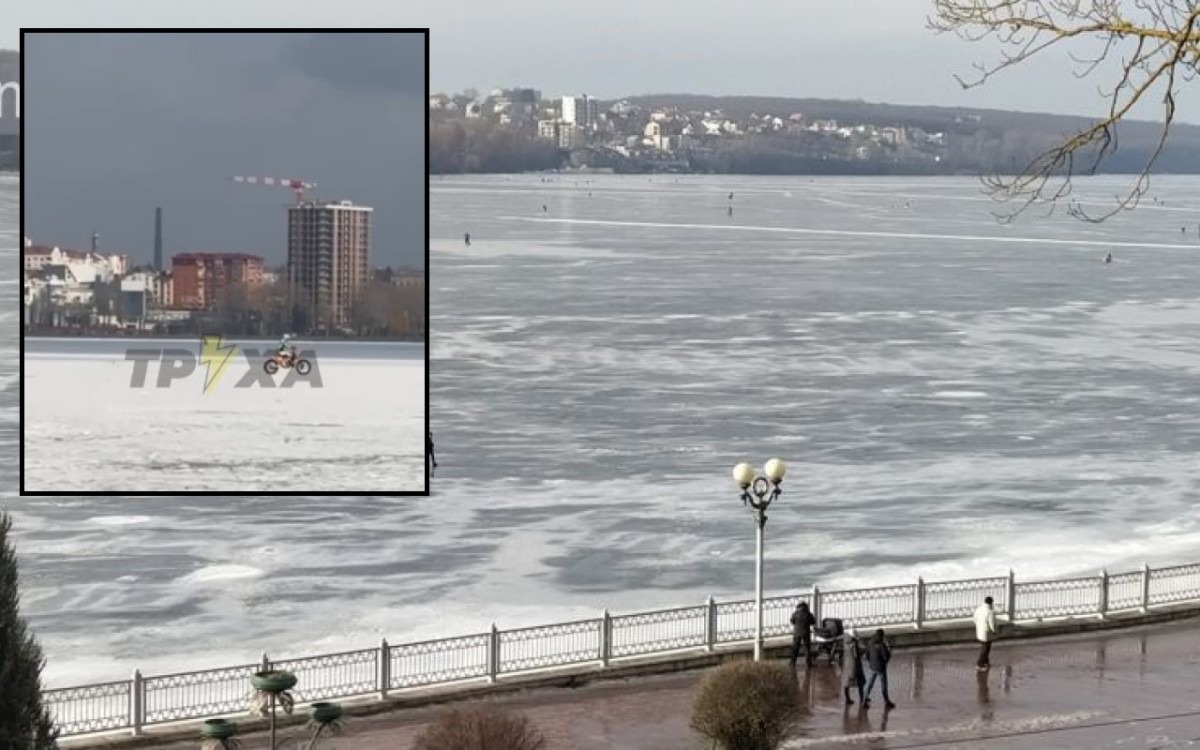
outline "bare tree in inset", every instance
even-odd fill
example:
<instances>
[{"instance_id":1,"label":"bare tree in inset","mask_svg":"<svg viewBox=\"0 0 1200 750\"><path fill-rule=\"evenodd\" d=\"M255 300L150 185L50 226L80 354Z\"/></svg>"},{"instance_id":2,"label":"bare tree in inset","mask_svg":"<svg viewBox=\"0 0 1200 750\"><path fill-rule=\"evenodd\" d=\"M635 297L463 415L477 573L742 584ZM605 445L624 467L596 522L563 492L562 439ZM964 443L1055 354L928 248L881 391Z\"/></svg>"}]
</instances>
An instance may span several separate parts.
<instances>
[{"instance_id":1,"label":"bare tree in inset","mask_svg":"<svg viewBox=\"0 0 1200 750\"><path fill-rule=\"evenodd\" d=\"M970 80L955 76L964 89L982 86L993 76L1052 48L1069 47L1076 65L1075 76L1081 79L1112 72L1112 78L1099 86L1100 94L1108 101L1107 113L1054 147L1037 155L1015 176L990 176L983 179L990 193L999 200L1016 201L1018 207L999 216L1008 221L1033 204L1055 205L1064 200L1072 216L1095 223L1136 205L1149 188L1149 175L1161 155L1174 120L1179 84L1192 81L1200 65L1200 0L934 0L935 8L927 23L935 32L953 32L968 41L996 40L1001 45L999 60L975 65L976 74ZM1070 199L1073 175L1092 174L1118 147L1118 127L1139 103L1150 102L1161 96L1162 120L1158 137L1131 187L1116 196L1116 204L1098 213L1088 212L1080 202ZM1095 46L1089 55L1084 53L1089 42Z\"/></svg>"}]
</instances>

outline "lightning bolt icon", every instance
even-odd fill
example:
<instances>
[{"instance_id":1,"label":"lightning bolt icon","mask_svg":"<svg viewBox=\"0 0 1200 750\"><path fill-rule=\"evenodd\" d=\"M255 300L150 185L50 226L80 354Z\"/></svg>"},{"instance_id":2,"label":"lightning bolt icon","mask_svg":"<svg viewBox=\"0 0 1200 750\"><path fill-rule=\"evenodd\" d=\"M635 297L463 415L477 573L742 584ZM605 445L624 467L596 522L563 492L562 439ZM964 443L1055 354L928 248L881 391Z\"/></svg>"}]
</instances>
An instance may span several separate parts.
<instances>
[{"instance_id":1,"label":"lightning bolt icon","mask_svg":"<svg viewBox=\"0 0 1200 750\"><path fill-rule=\"evenodd\" d=\"M207 395L219 381L236 351L236 347L233 343L222 345L222 336L203 336L200 357L200 363L206 366L207 370L203 394Z\"/></svg>"}]
</instances>

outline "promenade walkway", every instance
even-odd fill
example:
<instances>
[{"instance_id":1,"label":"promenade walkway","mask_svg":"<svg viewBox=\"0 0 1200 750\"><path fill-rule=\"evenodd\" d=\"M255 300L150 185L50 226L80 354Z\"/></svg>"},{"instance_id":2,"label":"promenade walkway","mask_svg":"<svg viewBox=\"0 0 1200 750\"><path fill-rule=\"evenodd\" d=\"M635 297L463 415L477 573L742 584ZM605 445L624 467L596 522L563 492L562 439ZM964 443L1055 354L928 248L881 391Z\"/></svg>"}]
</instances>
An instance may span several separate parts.
<instances>
[{"instance_id":1,"label":"promenade walkway","mask_svg":"<svg viewBox=\"0 0 1200 750\"><path fill-rule=\"evenodd\" d=\"M997 643L991 672L979 675L974 668L975 648L968 646L897 650L890 674L895 710L885 713L878 697L866 712L843 706L836 669L822 664L807 673L802 667L797 674L801 698L811 710L787 748L988 748L1036 750L1063 748L1163 750L1200 747L1200 619L1085 635ZM492 700L529 716L546 734L553 750L695 750L703 746L688 726L691 697L702 670L658 676L597 682L575 689L538 689ZM338 750L404 750L440 707L428 707L349 719L345 733L328 746ZM261 733L244 736L244 750L267 747ZM198 747L194 741L154 746L167 750Z\"/></svg>"}]
</instances>

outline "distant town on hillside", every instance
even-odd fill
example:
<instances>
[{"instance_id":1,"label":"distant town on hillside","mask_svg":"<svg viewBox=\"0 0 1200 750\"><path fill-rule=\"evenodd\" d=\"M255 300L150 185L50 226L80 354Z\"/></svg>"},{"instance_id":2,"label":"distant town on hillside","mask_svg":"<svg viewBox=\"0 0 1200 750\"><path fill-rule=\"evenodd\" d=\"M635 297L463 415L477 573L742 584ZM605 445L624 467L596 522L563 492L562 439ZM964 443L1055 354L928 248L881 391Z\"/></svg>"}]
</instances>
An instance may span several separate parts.
<instances>
[{"instance_id":1,"label":"distant town on hillside","mask_svg":"<svg viewBox=\"0 0 1200 750\"><path fill-rule=\"evenodd\" d=\"M304 335L367 338L423 338L426 330L426 276L422 269L371 266L369 225L373 208L345 202L299 201L288 210L287 233L288 263L269 269L263 257L252 253L203 251L176 253L167 261L163 254L161 210L156 211L154 263L134 266L128 254L99 247L99 234L93 234L90 251L38 244L25 236L23 251L25 333L45 335L122 335L218 332L226 335L273 336L288 332Z\"/></svg>"},{"instance_id":2,"label":"distant town on hillside","mask_svg":"<svg viewBox=\"0 0 1200 750\"><path fill-rule=\"evenodd\" d=\"M738 96L733 97L668 94L602 100L583 94L545 98L533 88L510 88L483 94L470 89L456 94L436 93L429 98L430 169L433 174L514 172L574 168L619 172L661 172L766 174L976 174L1017 172L1032 158L1089 122L1081 117L926 106L901 106L853 101ZM1157 140L1160 125L1146 122L1122 123L1118 150L1097 171L1119 173L1140 171ZM1200 126L1176 124L1157 170L1181 173L1200 173Z\"/></svg>"}]
</instances>

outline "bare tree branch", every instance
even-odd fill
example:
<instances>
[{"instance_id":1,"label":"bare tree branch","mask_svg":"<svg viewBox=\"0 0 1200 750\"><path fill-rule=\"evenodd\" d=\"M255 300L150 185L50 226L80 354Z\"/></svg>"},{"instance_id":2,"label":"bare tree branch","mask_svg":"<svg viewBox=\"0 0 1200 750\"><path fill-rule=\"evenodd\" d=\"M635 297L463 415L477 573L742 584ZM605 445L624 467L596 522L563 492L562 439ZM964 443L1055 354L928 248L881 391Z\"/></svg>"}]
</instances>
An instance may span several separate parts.
<instances>
[{"instance_id":1,"label":"bare tree branch","mask_svg":"<svg viewBox=\"0 0 1200 750\"><path fill-rule=\"evenodd\" d=\"M926 22L937 33L952 33L970 42L991 41L999 43L999 60L974 66L977 75L969 80L954 76L965 89L979 87L998 74L1056 46L1096 44L1095 55L1067 52L1078 67L1073 73L1082 80L1111 65L1120 70L1112 87L1098 86L1100 95L1109 101L1107 115L1065 139L1063 143L1036 156L1015 176L992 175L982 180L994 198L1016 204L1016 208L997 215L1007 222L1034 204L1055 205L1071 195L1071 178L1077 173L1076 155L1088 159L1081 173L1093 175L1105 159L1117 151L1119 126L1150 92L1161 90L1162 124L1156 144L1130 189L1116 197L1116 204L1096 214L1090 213L1076 200L1067 205L1072 216L1095 223L1135 206L1149 188L1149 176L1164 149L1175 115L1176 87L1179 81L1190 82L1200 70L1200 0L1009 0L933 0L936 9Z\"/></svg>"}]
</instances>

